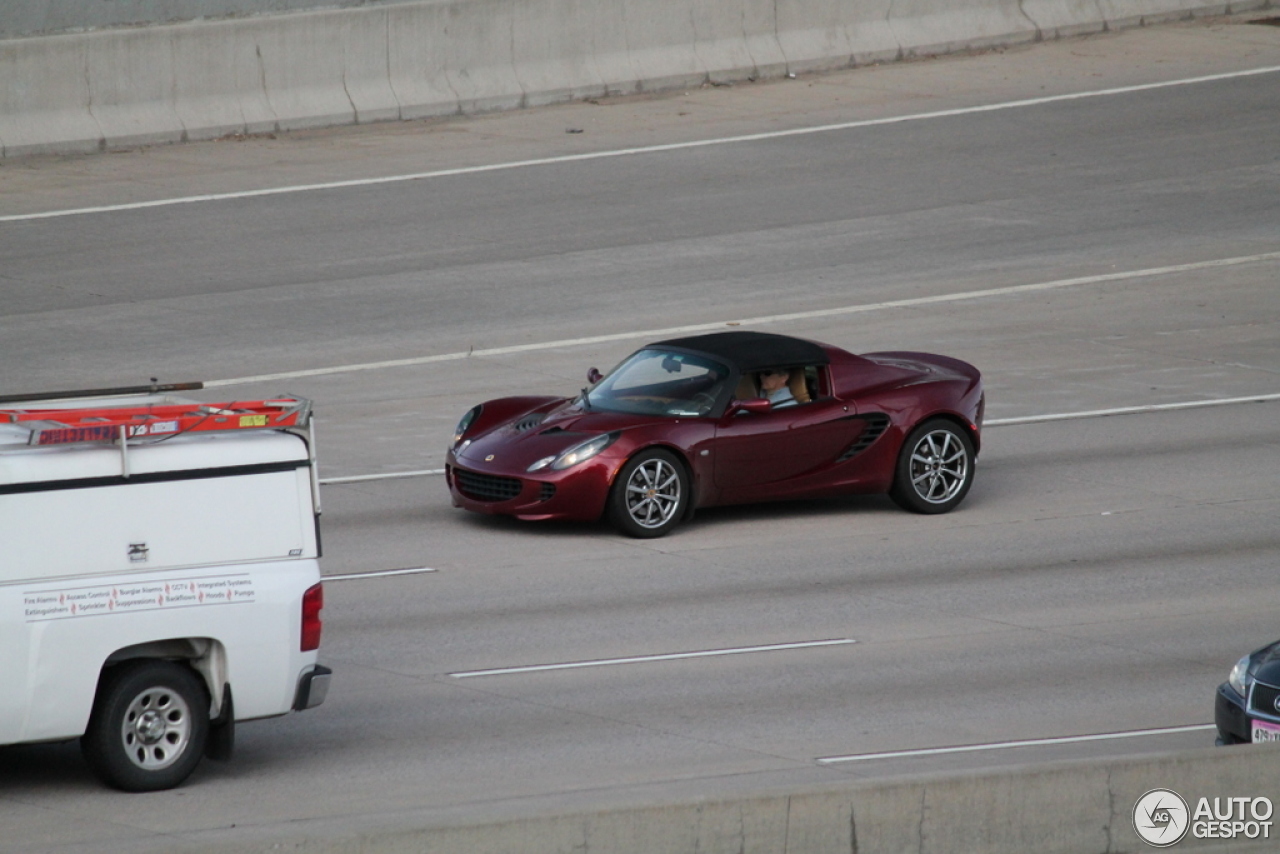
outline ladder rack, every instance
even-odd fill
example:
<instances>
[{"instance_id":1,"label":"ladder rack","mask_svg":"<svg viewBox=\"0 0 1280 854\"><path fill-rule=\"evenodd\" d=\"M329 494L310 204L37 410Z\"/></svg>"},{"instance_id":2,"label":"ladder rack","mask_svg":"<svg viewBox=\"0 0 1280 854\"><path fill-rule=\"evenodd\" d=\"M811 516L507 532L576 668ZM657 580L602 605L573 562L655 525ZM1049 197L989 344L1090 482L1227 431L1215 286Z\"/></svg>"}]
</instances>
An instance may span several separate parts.
<instances>
[{"instance_id":1,"label":"ladder rack","mask_svg":"<svg viewBox=\"0 0 1280 854\"><path fill-rule=\"evenodd\" d=\"M39 445L125 441L154 437L166 437L196 432L308 427L311 405L308 399L292 398L218 403L174 402L170 398L158 403L90 404L82 406L24 408L0 408L0 424L9 423L29 431L28 445Z\"/></svg>"}]
</instances>

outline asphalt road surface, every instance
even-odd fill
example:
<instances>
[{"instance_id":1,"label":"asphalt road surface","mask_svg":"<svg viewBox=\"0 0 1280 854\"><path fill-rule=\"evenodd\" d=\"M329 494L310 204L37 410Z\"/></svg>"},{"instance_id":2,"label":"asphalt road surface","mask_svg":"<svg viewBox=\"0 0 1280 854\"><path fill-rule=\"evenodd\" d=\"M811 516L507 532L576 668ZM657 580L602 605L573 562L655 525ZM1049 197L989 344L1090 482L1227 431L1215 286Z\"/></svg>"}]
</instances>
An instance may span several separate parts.
<instances>
[{"instance_id":1,"label":"asphalt road surface","mask_svg":"<svg viewBox=\"0 0 1280 854\"><path fill-rule=\"evenodd\" d=\"M166 850L197 838L266 839L297 822L385 826L761 791L812 783L1210 746L1213 691L1239 655L1276 638L1280 524L1280 28L1236 20L1193 23L823 76L571 105L521 113L312 132L84 157L0 162L0 393L203 379L211 401L293 392L315 399L320 423L327 607L322 660L336 671L328 702L312 712L240 726L232 762L204 763L183 789L138 797L113 793L92 781L74 745L0 748L0 851ZM591 365L607 368L652 337L731 324L814 337L856 351L918 348L958 356L984 369L990 406L976 484L962 508L944 517L914 517L879 497L707 510L668 539L634 542L600 525L536 525L453 510L438 471L455 421L474 402L508 393L576 393ZM1176 403L1270 397L1267 401L1182 409ZM1027 422L1021 419L1133 408L1147 411Z\"/></svg>"}]
</instances>

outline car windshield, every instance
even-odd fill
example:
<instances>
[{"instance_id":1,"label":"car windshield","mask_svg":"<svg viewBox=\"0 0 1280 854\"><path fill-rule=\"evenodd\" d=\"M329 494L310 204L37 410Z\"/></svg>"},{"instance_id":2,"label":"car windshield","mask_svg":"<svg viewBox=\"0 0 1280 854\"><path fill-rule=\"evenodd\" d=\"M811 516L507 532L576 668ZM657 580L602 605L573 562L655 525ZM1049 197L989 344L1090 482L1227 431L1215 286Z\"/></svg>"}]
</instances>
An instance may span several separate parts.
<instances>
[{"instance_id":1,"label":"car windshield","mask_svg":"<svg viewBox=\"0 0 1280 854\"><path fill-rule=\"evenodd\" d=\"M720 398L730 372L727 367L708 358L690 354L663 350L642 350L626 360L583 397L589 409L638 414L676 416L700 416L709 414Z\"/></svg>"}]
</instances>

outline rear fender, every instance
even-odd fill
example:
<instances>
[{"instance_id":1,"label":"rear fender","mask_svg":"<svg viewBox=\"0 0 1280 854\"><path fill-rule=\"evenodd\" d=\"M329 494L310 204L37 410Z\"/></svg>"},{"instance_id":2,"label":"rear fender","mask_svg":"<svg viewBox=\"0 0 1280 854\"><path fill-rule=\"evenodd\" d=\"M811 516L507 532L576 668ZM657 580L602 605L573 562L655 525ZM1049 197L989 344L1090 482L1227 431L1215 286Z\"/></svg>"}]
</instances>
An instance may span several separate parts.
<instances>
[{"instance_id":1,"label":"rear fender","mask_svg":"<svg viewBox=\"0 0 1280 854\"><path fill-rule=\"evenodd\" d=\"M907 351L887 351L864 354L864 358L879 364L917 370L941 378L964 378L974 382L980 381L980 371L971 364L956 358L936 354Z\"/></svg>"},{"instance_id":2,"label":"rear fender","mask_svg":"<svg viewBox=\"0 0 1280 854\"><path fill-rule=\"evenodd\" d=\"M144 643L125 647L111 654L105 663L104 668L130 660L144 658L184 661L202 676L211 700L209 715L212 720L221 717L224 696L228 693L223 689L229 684L226 648L219 642L209 638L175 638Z\"/></svg>"}]
</instances>

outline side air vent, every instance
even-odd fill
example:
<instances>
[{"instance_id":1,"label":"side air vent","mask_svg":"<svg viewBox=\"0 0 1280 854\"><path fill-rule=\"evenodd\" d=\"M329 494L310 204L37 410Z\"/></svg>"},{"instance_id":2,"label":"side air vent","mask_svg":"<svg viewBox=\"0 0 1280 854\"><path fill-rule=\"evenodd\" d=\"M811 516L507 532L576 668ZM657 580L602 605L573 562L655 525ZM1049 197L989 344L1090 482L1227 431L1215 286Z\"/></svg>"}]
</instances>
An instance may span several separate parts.
<instances>
[{"instance_id":1,"label":"side air vent","mask_svg":"<svg viewBox=\"0 0 1280 854\"><path fill-rule=\"evenodd\" d=\"M838 457L837 462L847 461L868 448L884 433L890 423L890 417L883 413L868 413L858 415L855 420L862 420L865 424L864 429L853 443Z\"/></svg>"}]
</instances>

